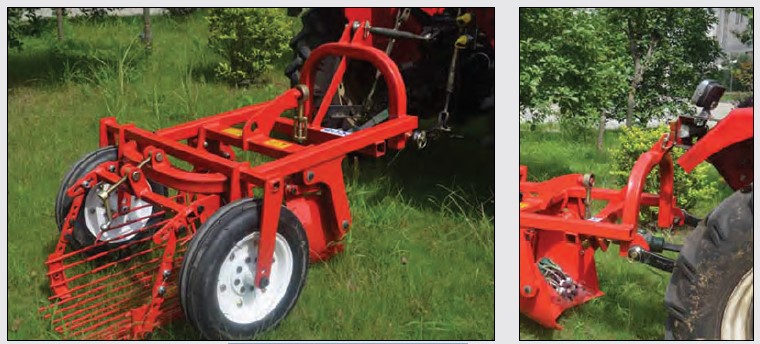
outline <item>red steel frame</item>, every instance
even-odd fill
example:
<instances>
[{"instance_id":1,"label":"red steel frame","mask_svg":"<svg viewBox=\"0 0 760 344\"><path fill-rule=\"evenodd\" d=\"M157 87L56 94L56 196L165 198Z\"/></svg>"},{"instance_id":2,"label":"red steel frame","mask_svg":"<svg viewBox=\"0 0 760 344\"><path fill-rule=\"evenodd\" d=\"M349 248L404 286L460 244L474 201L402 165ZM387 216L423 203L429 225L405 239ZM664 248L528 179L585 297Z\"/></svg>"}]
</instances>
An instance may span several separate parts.
<instances>
[{"instance_id":1,"label":"red steel frame","mask_svg":"<svg viewBox=\"0 0 760 344\"><path fill-rule=\"evenodd\" d=\"M100 123L100 146L118 146L118 162L104 163L76 182L67 192L73 203L64 222L59 242L54 253L48 259L49 276L54 295L51 299L66 300L71 294L63 260L73 255L66 251L76 218L88 186L104 181L112 185L127 175L127 187L119 190L119 202L128 200L130 194L175 215L153 234L153 242L166 246L156 276L162 272L175 270L178 262L174 256L181 229L196 230L193 219L204 221L225 202L231 202L244 197L254 197L255 188L263 190L261 214L261 233L255 282L257 286L266 286L269 276L281 206L285 204L299 218L307 232L312 260L325 260L342 249L340 241L351 226L351 218L340 164L347 154L356 151L376 157L384 155L387 149L403 149L407 140L417 126L417 118L406 114L406 89L398 67L384 52L371 46L371 34L362 26L347 25L340 42L321 45L314 49L302 69L301 84L313 89L314 76L318 62L327 56L341 56L341 62L317 111L312 110L312 95L298 87L286 91L274 100L249 106L152 132L127 124L120 124L113 118L103 118ZM382 74L388 89L390 119L373 127L341 136L322 130L321 124L344 73L347 59L363 60L373 64ZM120 336L140 339L160 323L161 307L167 282L156 277L152 287L150 304L130 310L126 316L133 320L121 322ZM299 143L277 138L291 136L295 120L281 116L284 112L298 108L301 103L308 122L306 141ZM269 156L276 160L256 166L235 160L231 146ZM152 191L146 179L179 191L178 197L167 197ZM186 171L172 166L168 156L190 163L194 171ZM113 336L116 331L96 335ZM146 160L150 162L141 167L137 166Z\"/></svg>"},{"instance_id":2,"label":"red steel frame","mask_svg":"<svg viewBox=\"0 0 760 344\"><path fill-rule=\"evenodd\" d=\"M584 174L565 175L543 182L527 182L527 166L520 166L520 190L522 197L520 204L520 311L547 328L562 328L555 320L566 309L604 294L599 290L593 254L596 248L606 250L611 240L619 244L621 256L628 256L628 250L635 245L649 251L647 241L637 230L641 206L659 207L658 226L666 228L683 224L684 214L676 205L673 193L673 178L674 166L670 151L674 144L677 124L673 124L670 133L665 134L645 153L640 156L633 167L626 186L618 190L593 188L593 176L590 184L584 182ZM570 301L559 299L553 288L547 283L536 264L542 257L547 257L560 264L566 273L585 288L585 293ZM655 167L659 167L659 195L642 192L647 177ZM592 217L586 218L587 192L592 201L606 201L606 206Z\"/></svg>"},{"instance_id":3,"label":"red steel frame","mask_svg":"<svg viewBox=\"0 0 760 344\"><path fill-rule=\"evenodd\" d=\"M520 165L520 311L544 326L561 329L556 319L566 309L602 295L598 283L593 255L596 249L606 250L611 241L618 243L620 256L630 256L631 248L637 247L648 252L649 246L643 235L638 232L640 207L658 207L658 227L667 228L685 223L686 213L677 207L673 191L674 165L670 149L677 144L685 144L677 134L681 131L683 117L671 123L669 132L665 134L646 152L639 157L632 170L626 186L617 190L593 188L593 183L584 183L584 175L578 174L565 175L543 182L527 182L528 168ZM732 111L679 158L678 162L687 173L703 161L710 160L734 190L753 182L752 164L753 108L739 108ZM552 286L548 284L537 265L540 260L546 257L559 264L565 273L584 287L585 292L570 300L560 298ZM646 179L655 167L659 167L659 194L651 194L642 192ZM592 217L586 208L591 201L604 201L607 205ZM686 125L693 125L693 120L689 119Z\"/></svg>"}]
</instances>

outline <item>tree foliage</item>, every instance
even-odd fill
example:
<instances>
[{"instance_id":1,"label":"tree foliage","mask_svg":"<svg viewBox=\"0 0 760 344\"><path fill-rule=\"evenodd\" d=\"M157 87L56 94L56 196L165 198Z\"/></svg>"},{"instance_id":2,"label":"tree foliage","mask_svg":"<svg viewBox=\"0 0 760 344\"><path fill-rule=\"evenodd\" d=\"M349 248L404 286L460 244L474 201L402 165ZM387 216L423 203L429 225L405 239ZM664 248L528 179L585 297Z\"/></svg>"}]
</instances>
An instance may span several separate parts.
<instances>
[{"instance_id":1,"label":"tree foliage","mask_svg":"<svg viewBox=\"0 0 760 344\"><path fill-rule=\"evenodd\" d=\"M741 41L743 43L748 45L753 44L753 37L754 31L753 26L754 8L735 8L731 10L743 16L748 19L748 25L743 31L735 32L734 33Z\"/></svg>"},{"instance_id":2,"label":"tree foliage","mask_svg":"<svg viewBox=\"0 0 760 344\"><path fill-rule=\"evenodd\" d=\"M715 15L707 9L691 8L578 9L564 8L520 9L520 109L530 109L533 116L539 118L555 109L561 120L571 120L574 124L588 127L599 122L600 116L611 119L621 120L625 118L630 99L630 123L646 123L651 119L674 115L684 110L696 84L716 68L714 62L721 54L718 44L707 32L716 21Z\"/></svg>"},{"instance_id":3,"label":"tree foliage","mask_svg":"<svg viewBox=\"0 0 760 344\"><path fill-rule=\"evenodd\" d=\"M622 47L624 37L621 32L606 29L604 19L595 11L564 8L522 8L520 14L520 107L531 109L531 114L534 119L541 119L552 111L555 105L560 121L572 126L590 126L604 113L615 112L620 105L623 98L629 68L625 62Z\"/></svg>"},{"instance_id":4,"label":"tree foliage","mask_svg":"<svg viewBox=\"0 0 760 344\"><path fill-rule=\"evenodd\" d=\"M701 8L649 8L619 9L603 10L607 16L611 28L617 25L623 29L628 37L629 62L635 67L629 88L629 111L626 115L627 123L637 122L645 123L652 119L659 119L672 116L688 109L688 100L696 84L717 68L715 62L722 54L717 41L708 34L710 27L718 22L714 12Z\"/></svg>"}]
</instances>

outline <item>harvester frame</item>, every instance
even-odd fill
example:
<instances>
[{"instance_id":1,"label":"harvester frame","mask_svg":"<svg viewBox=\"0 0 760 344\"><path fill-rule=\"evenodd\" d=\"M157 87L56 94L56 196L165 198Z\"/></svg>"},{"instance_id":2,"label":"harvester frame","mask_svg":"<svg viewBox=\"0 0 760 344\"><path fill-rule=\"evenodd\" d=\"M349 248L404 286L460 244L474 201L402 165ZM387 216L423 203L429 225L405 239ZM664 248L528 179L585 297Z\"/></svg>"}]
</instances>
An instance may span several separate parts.
<instances>
[{"instance_id":1,"label":"harvester frame","mask_svg":"<svg viewBox=\"0 0 760 344\"><path fill-rule=\"evenodd\" d=\"M186 287L174 276L184 274L180 252L184 252L197 231L225 204L232 205L238 200L257 197L256 191L261 189L260 226L257 255L250 266L255 270L251 288L267 291L279 225L286 210L297 217L306 234L310 261L323 261L342 250L341 241L352 225L341 165L347 154L354 152L375 157L383 156L389 149L402 150L417 127L417 117L407 114L405 85L397 66L384 52L372 46L369 22L362 24L357 22L346 26L339 42L322 45L312 51L302 70L300 84L272 100L152 132L127 124L120 124L113 118L103 118L100 123L100 147L116 147L117 159L101 163L62 191L71 201L70 207L62 210L61 235L55 250L46 260L53 304L40 308L62 334L76 338L144 338L156 327L182 314L177 294ZM384 78L388 91L388 119L371 127L350 132L320 126L336 92L348 58L372 63ZM136 211L130 204L144 201L139 208L162 209L146 217L124 222L121 226L172 213L171 217L142 229L143 239L132 232L108 236L110 219L90 247L77 246L75 227L82 215L87 195L95 192L101 196L108 219ZM321 104L313 104L311 92L316 65L327 56L338 56L342 60ZM236 161L232 146L276 159L257 166ZM140 257L154 255L149 269L136 265L121 272L109 274L110 268ZM116 300L99 294L129 288L137 286L136 296ZM102 262L106 257L112 260L84 273L67 272L78 267ZM193 165L192 172L172 166L170 156ZM151 248L135 253L124 247L152 243ZM155 184L177 190L176 196L160 192ZM108 206L111 195L118 195L115 212ZM244 339L251 332L220 337ZM280 117L288 110L296 111L294 118ZM76 279L93 280L73 287ZM266 329L277 324L278 319L265 324ZM206 333L207 337L219 337L219 333Z\"/></svg>"}]
</instances>

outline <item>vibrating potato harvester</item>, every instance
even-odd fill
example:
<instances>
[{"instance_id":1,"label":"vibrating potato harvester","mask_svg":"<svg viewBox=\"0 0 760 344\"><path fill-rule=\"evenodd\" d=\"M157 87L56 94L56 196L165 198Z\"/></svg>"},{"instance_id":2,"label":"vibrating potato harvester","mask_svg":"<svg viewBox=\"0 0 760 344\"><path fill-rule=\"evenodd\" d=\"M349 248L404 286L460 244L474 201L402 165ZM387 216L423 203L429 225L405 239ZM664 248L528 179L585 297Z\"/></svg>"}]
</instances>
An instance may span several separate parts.
<instances>
[{"instance_id":1,"label":"vibrating potato harvester","mask_svg":"<svg viewBox=\"0 0 760 344\"><path fill-rule=\"evenodd\" d=\"M268 101L152 132L108 118L100 120L100 149L86 157L66 176L55 207L61 233L55 249L46 262L52 295L51 304L40 309L56 331L69 338L98 339L142 339L158 327L184 314L205 337L220 339L245 339L276 324L289 311L300 293L307 264L299 252L303 248L311 261L324 261L342 250L341 240L352 225L341 165L347 154L355 152L374 157L383 156L388 149L402 150L418 125L416 116L407 115L406 90L398 68L386 54L370 45L372 34L368 25L347 25L339 42L324 44L312 51L301 72L301 84ZM347 59L367 61L380 71L388 89L388 120L353 133L320 126L344 73ZM321 104L313 104L314 67L328 55L342 58ZM257 166L236 160L231 146L273 158ZM181 169L172 163L169 156L193 166L191 170ZM218 309L204 309L206 300L218 300ZM288 110L295 110L293 118L280 116ZM239 237L229 237L234 230Z\"/></svg>"}]
</instances>

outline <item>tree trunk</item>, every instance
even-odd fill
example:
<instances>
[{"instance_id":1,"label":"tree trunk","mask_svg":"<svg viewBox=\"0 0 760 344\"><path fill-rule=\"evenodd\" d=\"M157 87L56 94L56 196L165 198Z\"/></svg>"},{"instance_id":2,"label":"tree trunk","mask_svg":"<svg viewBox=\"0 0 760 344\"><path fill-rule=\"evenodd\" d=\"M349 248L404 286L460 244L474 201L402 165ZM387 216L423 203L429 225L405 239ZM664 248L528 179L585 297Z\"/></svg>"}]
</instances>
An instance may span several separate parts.
<instances>
[{"instance_id":1,"label":"tree trunk","mask_svg":"<svg viewBox=\"0 0 760 344\"><path fill-rule=\"evenodd\" d=\"M56 8L57 26L57 33L58 41L61 42L64 40L63 23L63 8Z\"/></svg>"},{"instance_id":2,"label":"tree trunk","mask_svg":"<svg viewBox=\"0 0 760 344\"><path fill-rule=\"evenodd\" d=\"M602 112L601 114L599 126L598 130L598 134L596 147L598 151L602 151L603 149L604 136L606 123L606 112Z\"/></svg>"},{"instance_id":3,"label":"tree trunk","mask_svg":"<svg viewBox=\"0 0 760 344\"><path fill-rule=\"evenodd\" d=\"M152 38L151 25L150 12L150 8L143 8L144 24L144 30L143 34L142 41L145 45L146 50L150 51L152 47Z\"/></svg>"}]
</instances>

